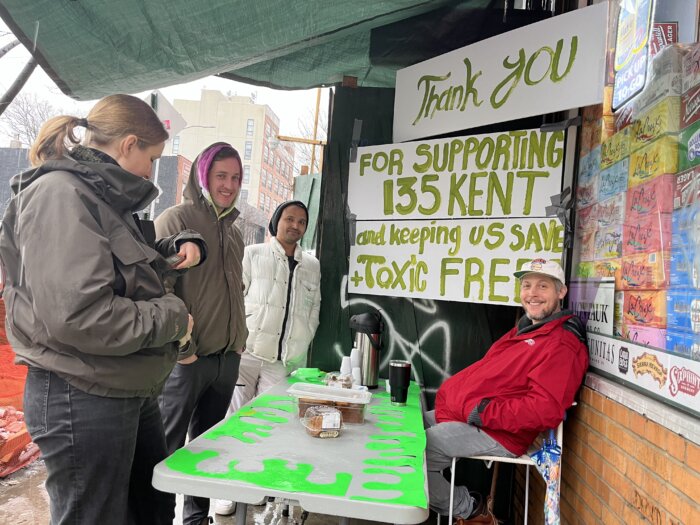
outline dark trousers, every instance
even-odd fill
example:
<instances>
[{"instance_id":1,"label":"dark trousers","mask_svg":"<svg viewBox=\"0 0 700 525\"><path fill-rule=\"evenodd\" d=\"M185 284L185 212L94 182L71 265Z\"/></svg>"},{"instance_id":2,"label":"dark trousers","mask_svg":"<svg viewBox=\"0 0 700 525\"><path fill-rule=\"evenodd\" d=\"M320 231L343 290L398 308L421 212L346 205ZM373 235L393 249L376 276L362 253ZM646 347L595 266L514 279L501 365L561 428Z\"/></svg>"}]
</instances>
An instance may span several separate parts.
<instances>
[{"instance_id":1,"label":"dark trousers","mask_svg":"<svg viewBox=\"0 0 700 525\"><path fill-rule=\"evenodd\" d=\"M184 446L187 434L192 440L209 429L225 417L238 376L240 357L235 351L200 357L193 363L185 365L177 364L168 379L159 399L169 454ZM183 521L184 525L199 524L209 513L209 498L184 496Z\"/></svg>"},{"instance_id":2,"label":"dark trousers","mask_svg":"<svg viewBox=\"0 0 700 525\"><path fill-rule=\"evenodd\" d=\"M41 450L47 469L46 487L50 498L51 525L68 524L171 524L174 518L174 495L160 492L151 486L153 467L166 457L166 444L159 409L155 398L114 398L91 395L73 387L54 373L31 366L27 376L24 397L25 418L30 435Z\"/></svg>"}]
</instances>

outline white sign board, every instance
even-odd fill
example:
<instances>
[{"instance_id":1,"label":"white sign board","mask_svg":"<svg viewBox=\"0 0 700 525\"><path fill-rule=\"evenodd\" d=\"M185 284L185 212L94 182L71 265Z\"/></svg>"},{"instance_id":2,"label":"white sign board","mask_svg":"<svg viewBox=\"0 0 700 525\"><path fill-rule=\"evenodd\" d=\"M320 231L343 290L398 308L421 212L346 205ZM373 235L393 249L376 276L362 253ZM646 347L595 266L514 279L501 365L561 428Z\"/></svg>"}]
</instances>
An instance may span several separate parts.
<instances>
[{"instance_id":1,"label":"white sign board","mask_svg":"<svg viewBox=\"0 0 700 525\"><path fill-rule=\"evenodd\" d=\"M484 125L590 105L602 102L605 70L607 18L608 3L602 3L565 14L490 38L397 71L394 113L394 142L434 136Z\"/></svg>"},{"instance_id":2,"label":"white sign board","mask_svg":"<svg viewBox=\"0 0 700 525\"><path fill-rule=\"evenodd\" d=\"M560 194L564 153L564 131L544 133L534 129L359 148L356 161L349 165L348 206L355 219L350 256L348 292L499 304L518 304L519 284L512 275L527 261L537 257L560 260L563 248L563 227L557 218L546 217L545 207L551 204L550 196Z\"/></svg>"},{"instance_id":3,"label":"white sign board","mask_svg":"<svg viewBox=\"0 0 700 525\"><path fill-rule=\"evenodd\" d=\"M700 362L678 355L667 353L626 341L588 332L587 337L588 341L590 366L629 382L646 391L688 408L696 413L700 413Z\"/></svg>"},{"instance_id":4,"label":"white sign board","mask_svg":"<svg viewBox=\"0 0 700 525\"><path fill-rule=\"evenodd\" d=\"M613 336L615 284L615 279L595 281L589 279L584 281L573 281L568 284L569 308L584 322L587 331Z\"/></svg>"}]
</instances>

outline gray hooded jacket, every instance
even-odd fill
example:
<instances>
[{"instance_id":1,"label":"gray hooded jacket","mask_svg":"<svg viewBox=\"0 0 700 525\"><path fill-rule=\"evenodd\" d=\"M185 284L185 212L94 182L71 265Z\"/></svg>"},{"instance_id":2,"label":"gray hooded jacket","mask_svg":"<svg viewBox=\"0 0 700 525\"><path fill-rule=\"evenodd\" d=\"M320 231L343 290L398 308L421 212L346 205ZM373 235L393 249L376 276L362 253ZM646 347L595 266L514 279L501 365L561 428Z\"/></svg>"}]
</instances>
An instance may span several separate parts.
<instances>
[{"instance_id":1,"label":"gray hooded jacket","mask_svg":"<svg viewBox=\"0 0 700 525\"><path fill-rule=\"evenodd\" d=\"M6 325L8 337L20 363L52 371L77 388L92 394L113 397L140 397L158 394L176 361L178 340L186 333L188 313L184 303L173 294L166 294L161 280L168 267L160 253L148 245L131 213L142 209L158 195L155 186L111 163L78 161L66 156L14 177L11 183L14 194L3 217L0 235L0 256L5 274L4 298L7 312ZM156 244L163 256L175 253L178 239L172 238ZM83 157L90 158L89 150L82 148Z\"/></svg>"}]
</instances>

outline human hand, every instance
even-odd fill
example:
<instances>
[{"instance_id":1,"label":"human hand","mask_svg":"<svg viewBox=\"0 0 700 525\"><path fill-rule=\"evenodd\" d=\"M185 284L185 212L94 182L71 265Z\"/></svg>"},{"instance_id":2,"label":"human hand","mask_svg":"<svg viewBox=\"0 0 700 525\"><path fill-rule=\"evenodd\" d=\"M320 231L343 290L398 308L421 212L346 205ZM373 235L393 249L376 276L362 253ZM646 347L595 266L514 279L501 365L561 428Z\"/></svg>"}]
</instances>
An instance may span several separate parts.
<instances>
[{"instance_id":1,"label":"human hand","mask_svg":"<svg viewBox=\"0 0 700 525\"><path fill-rule=\"evenodd\" d=\"M177 264L172 266L173 268L178 270L192 267L198 265L201 259L201 254L199 244L190 241L182 243L177 255L183 259Z\"/></svg>"}]
</instances>

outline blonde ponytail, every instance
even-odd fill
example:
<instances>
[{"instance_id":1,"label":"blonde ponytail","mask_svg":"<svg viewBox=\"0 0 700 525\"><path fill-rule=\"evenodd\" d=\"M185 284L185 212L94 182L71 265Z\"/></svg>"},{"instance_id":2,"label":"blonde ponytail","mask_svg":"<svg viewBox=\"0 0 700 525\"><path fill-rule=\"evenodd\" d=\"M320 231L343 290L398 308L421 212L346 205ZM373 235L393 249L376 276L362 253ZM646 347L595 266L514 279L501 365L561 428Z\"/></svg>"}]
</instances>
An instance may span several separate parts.
<instances>
[{"instance_id":1,"label":"blonde ponytail","mask_svg":"<svg viewBox=\"0 0 700 525\"><path fill-rule=\"evenodd\" d=\"M29 159L33 167L37 167L47 160L62 158L66 153L68 148L78 144L79 140L75 133L75 128L80 125L83 120L77 117L62 115L50 119L42 125L36 139L29 152Z\"/></svg>"},{"instance_id":2,"label":"blonde ponytail","mask_svg":"<svg viewBox=\"0 0 700 525\"><path fill-rule=\"evenodd\" d=\"M47 160L62 158L71 147L79 143L75 130L78 125L88 128L83 142L89 146L98 148L107 146L122 138L132 134L138 137L138 147L143 148L165 142L168 138L168 134L159 118L150 106L139 98L129 95L118 94L108 96L98 101L85 118L69 116L59 116L48 120L42 127L30 151L30 161L35 168Z\"/></svg>"}]
</instances>

